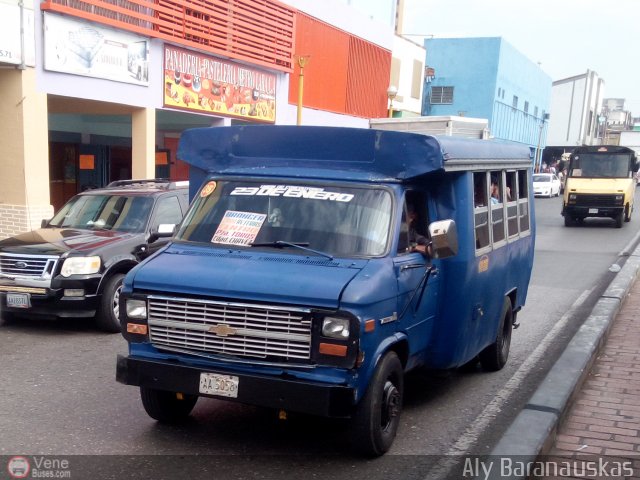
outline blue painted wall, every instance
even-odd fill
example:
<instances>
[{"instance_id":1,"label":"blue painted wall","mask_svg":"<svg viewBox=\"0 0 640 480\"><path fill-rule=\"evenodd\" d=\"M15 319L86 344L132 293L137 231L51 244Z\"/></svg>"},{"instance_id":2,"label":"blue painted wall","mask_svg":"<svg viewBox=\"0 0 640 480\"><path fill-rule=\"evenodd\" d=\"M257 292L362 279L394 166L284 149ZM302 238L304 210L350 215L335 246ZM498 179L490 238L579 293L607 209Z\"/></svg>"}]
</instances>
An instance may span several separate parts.
<instances>
[{"instance_id":1,"label":"blue painted wall","mask_svg":"<svg viewBox=\"0 0 640 480\"><path fill-rule=\"evenodd\" d=\"M552 80L536 63L529 59L500 37L480 38L434 38L425 40L426 56L426 65L435 69L435 76L426 83L422 114L431 116L448 115L463 115L469 117L489 119L490 134L496 138L520 142L536 148L539 140L544 148L547 122L543 121L545 113L549 111L552 85ZM431 104L431 90L433 86L454 87L453 103L447 105ZM514 106L514 96L519 98Z\"/></svg>"}]
</instances>

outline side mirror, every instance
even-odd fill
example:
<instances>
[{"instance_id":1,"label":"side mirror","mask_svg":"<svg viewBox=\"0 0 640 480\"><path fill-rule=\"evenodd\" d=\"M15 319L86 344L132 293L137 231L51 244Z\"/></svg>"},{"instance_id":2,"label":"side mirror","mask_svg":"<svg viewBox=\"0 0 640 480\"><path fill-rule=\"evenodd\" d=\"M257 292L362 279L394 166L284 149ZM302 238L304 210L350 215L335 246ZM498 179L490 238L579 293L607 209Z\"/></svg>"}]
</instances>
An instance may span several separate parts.
<instances>
[{"instance_id":1,"label":"side mirror","mask_svg":"<svg viewBox=\"0 0 640 480\"><path fill-rule=\"evenodd\" d=\"M633 157L632 164L632 170L634 173L638 171L640 167L640 163L638 161L637 157Z\"/></svg>"},{"instance_id":2,"label":"side mirror","mask_svg":"<svg viewBox=\"0 0 640 480\"><path fill-rule=\"evenodd\" d=\"M431 245L433 258L445 258L455 256L458 251L458 239L455 221L448 219L450 220L445 220L432 222L429 226L429 232L432 244Z\"/></svg>"},{"instance_id":3,"label":"side mirror","mask_svg":"<svg viewBox=\"0 0 640 480\"><path fill-rule=\"evenodd\" d=\"M159 224L158 227L152 230L148 240L148 244L154 242L160 238L169 238L173 236L175 232L176 226L175 224Z\"/></svg>"}]
</instances>

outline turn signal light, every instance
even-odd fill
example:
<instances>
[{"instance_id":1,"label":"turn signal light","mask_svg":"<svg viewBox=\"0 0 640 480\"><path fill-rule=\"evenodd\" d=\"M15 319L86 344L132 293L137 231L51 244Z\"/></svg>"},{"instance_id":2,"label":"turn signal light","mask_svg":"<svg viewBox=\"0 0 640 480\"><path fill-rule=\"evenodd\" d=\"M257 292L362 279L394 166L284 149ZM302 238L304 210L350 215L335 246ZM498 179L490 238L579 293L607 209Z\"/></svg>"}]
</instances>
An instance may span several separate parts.
<instances>
[{"instance_id":1,"label":"turn signal light","mask_svg":"<svg viewBox=\"0 0 640 480\"><path fill-rule=\"evenodd\" d=\"M127 326L127 332L133 334L147 335L148 331L148 326L145 324L128 323Z\"/></svg>"},{"instance_id":2,"label":"turn signal light","mask_svg":"<svg viewBox=\"0 0 640 480\"><path fill-rule=\"evenodd\" d=\"M325 343L319 343L319 353L325 355L329 355L343 357L347 356L347 345L340 345Z\"/></svg>"}]
</instances>

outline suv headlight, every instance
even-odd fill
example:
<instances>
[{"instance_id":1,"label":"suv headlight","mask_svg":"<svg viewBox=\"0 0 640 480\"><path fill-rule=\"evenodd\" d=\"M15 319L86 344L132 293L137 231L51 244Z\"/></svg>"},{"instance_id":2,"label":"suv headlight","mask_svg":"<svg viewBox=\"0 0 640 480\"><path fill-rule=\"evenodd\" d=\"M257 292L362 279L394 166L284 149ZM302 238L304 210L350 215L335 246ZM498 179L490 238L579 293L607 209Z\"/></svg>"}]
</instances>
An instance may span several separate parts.
<instances>
[{"instance_id":1,"label":"suv headlight","mask_svg":"<svg viewBox=\"0 0 640 480\"><path fill-rule=\"evenodd\" d=\"M322 335L326 337L338 339L349 339L349 319L345 318L329 317L324 317L322 325Z\"/></svg>"},{"instance_id":2,"label":"suv headlight","mask_svg":"<svg viewBox=\"0 0 640 480\"><path fill-rule=\"evenodd\" d=\"M101 261L99 256L92 256L90 257L68 257L64 262L61 271L61 275L64 277L68 277L72 275L82 275L98 273L101 266Z\"/></svg>"}]
</instances>

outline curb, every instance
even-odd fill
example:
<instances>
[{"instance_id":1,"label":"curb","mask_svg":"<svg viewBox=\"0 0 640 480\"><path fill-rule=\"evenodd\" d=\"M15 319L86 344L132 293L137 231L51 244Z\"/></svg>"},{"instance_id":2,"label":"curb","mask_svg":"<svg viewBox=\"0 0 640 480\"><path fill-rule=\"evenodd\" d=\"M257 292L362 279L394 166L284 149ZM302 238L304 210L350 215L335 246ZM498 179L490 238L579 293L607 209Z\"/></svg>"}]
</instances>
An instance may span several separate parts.
<instances>
[{"instance_id":1,"label":"curb","mask_svg":"<svg viewBox=\"0 0 640 480\"><path fill-rule=\"evenodd\" d=\"M628 257L622 268L613 279L594 307L590 315L571 340L566 348L521 412L517 416L490 454L490 456L517 458L518 462L528 463L535 462L537 458L550 450L555 440L556 432L571 404L574 394L578 392L588 375L592 365L607 337L611 326L624 300L635 283L640 269L640 247L633 249L640 239L640 231L620 253L619 257ZM508 477L500 476L490 476L489 478L501 478L524 479L526 475L515 474Z\"/></svg>"}]
</instances>

